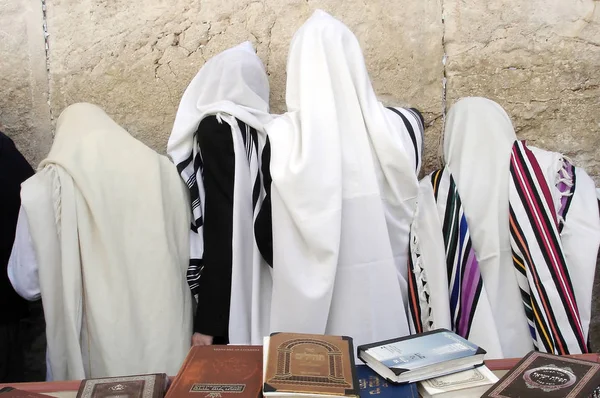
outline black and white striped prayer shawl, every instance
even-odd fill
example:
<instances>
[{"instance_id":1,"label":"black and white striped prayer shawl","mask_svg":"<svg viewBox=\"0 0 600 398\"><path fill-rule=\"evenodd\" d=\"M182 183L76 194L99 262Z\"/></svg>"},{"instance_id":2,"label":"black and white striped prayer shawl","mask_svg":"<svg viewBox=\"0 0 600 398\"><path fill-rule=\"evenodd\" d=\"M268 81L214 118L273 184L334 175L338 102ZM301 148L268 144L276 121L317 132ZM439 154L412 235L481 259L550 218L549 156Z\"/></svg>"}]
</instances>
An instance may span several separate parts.
<instances>
[{"instance_id":1,"label":"black and white striped prayer shawl","mask_svg":"<svg viewBox=\"0 0 600 398\"><path fill-rule=\"evenodd\" d=\"M199 282L204 266L203 259L204 247L203 222L205 198L205 191L203 181L203 165L202 156L197 138L198 130L194 133L193 144L193 150L189 157L177 165L177 169L189 189L192 214L192 219L190 235L190 261L187 273L187 280L193 295L198 294ZM252 197L254 223L259 224L256 220L264 220L261 224L260 233L262 245L259 245L259 249L268 262L268 243L272 238L270 232L270 225L262 225L270 222L270 209L266 208L261 212L261 205L268 193L261 181L261 170L259 160L260 154L257 131L248 125L236 119L238 126L232 126L232 135L239 131L243 140L248 161L253 188ZM267 162L266 169L268 174L268 159L270 155L268 150L263 156ZM225 123L218 114L216 119L221 123ZM267 248L260 250L263 246ZM272 248L270 256L272 259ZM271 176L267 176L269 181Z\"/></svg>"},{"instance_id":2,"label":"black and white striped prayer shawl","mask_svg":"<svg viewBox=\"0 0 600 398\"><path fill-rule=\"evenodd\" d=\"M416 108L402 108L386 107L399 116L402 120L408 132L412 142L414 150L415 162L415 169L416 171L420 170L422 158L421 158L424 129L424 120L422 115ZM415 126L420 134L420 140L421 146L418 144L415 130ZM407 116L412 116L411 118L416 122L416 126L413 125Z\"/></svg>"},{"instance_id":3,"label":"black and white striped prayer shawl","mask_svg":"<svg viewBox=\"0 0 600 398\"><path fill-rule=\"evenodd\" d=\"M269 266L273 267L273 249L271 203L270 199L271 179L269 167L270 163L270 145L268 137L263 148L259 147L257 130L237 119L239 129L245 146L253 188L252 193L253 216L255 237L255 242L262 256ZM198 294L199 282L204 267L203 258L204 249L203 222L205 195L203 180L203 168L202 155L198 144L196 131L193 141L193 150L189 157L177 165L177 169L189 189L192 215L190 242L190 261L187 273L187 280L193 295ZM413 146L415 158L415 169L419 170L422 160L421 156L422 148L417 142L423 142L424 122L422 115L418 110L411 108L394 108L387 108L400 117L410 136ZM224 122L217 115L219 122ZM416 134L420 134L419 141Z\"/></svg>"}]
</instances>

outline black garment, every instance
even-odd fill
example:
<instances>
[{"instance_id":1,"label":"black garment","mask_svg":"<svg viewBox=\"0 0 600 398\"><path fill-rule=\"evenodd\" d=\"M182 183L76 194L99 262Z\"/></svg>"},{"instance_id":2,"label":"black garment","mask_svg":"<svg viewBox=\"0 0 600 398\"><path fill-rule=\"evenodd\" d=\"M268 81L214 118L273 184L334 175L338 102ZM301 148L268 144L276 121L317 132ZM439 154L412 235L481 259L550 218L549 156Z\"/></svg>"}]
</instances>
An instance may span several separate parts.
<instances>
[{"instance_id":1,"label":"black garment","mask_svg":"<svg viewBox=\"0 0 600 398\"><path fill-rule=\"evenodd\" d=\"M27 302L16 294L8 278L7 267L14 241L17 220L20 207L20 184L33 175L34 171L15 146L10 138L0 132L0 261L2 269L0 276L0 324L14 322L27 316Z\"/></svg>"},{"instance_id":2,"label":"black garment","mask_svg":"<svg viewBox=\"0 0 600 398\"><path fill-rule=\"evenodd\" d=\"M213 336L215 344L228 342L229 313L231 292L234 182L235 170L235 156L231 128L227 123L220 123L214 115L201 120L196 134L203 165L203 183L205 192L204 217L204 250L203 259L204 267L198 282L198 303L194 325L194 331L206 335Z\"/></svg>"},{"instance_id":3,"label":"black garment","mask_svg":"<svg viewBox=\"0 0 600 398\"><path fill-rule=\"evenodd\" d=\"M0 274L0 382L16 382L25 380L24 369L24 336L21 319L28 317L28 303L18 295L13 289L7 274L7 266L14 241L17 220L20 207L20 184L34 174L33 170L17 149L11 139L0 132L0 266L2 270Z\"/></svg>"},{"instance_id":4,"label":"black garment","mask_svg":"<svg viewBox=\"0 0 600 398\"><path fill-rule=\"evenodd\" d=\"M21 323L18 319L14 321L4 322L0 325L0 383L4 383L21 382L25 381L24 376L24 355Z\"/></svg>"},{"instance_id":5,"label":"black garment","mask_svg":"<svg viewBox=\"0 0 600 398\"><path fill-rule=\"evenodd\" d=\"M197 279L198 304L194 324L194 332L213 336L213 344L228 344L228 338L233 253L233 218L235 171L235 153L231 129L228 123L219 123L214 115L202 120L196 133L200 156L196 156L201 164L204 191L203 232L204 252L201 260L203 267L200 275ZM272 264L272 236L270 194L271 177L269 169L270 159L270 147L268 139L262 153L258 153L258 135L255 129L237 120L249 164L251 158L259 160L263 177L261 182L260 172L251 183L253 187L252 194L253 211L257 214L254 229L256 242L261 254L270 265ZM256 208L264 182L265 196L260 210Z\"/></svg>"},{"instance_id":6,"label":"black garment","mask_svg":"<svg viewBox=\"0 0 600 398\"><path fill-rule=\"evenodd\" d=\"M266 141L261 157L261 168L263 179L263 184L265 191L265 196L258 214L256 218L254 227L256 243L260 253L268 265L273 268L273 247L272 224L271 188L272 180L270 172L270 161L271 155L270 142L267 136Z\"/></svg>"}]
</instances>

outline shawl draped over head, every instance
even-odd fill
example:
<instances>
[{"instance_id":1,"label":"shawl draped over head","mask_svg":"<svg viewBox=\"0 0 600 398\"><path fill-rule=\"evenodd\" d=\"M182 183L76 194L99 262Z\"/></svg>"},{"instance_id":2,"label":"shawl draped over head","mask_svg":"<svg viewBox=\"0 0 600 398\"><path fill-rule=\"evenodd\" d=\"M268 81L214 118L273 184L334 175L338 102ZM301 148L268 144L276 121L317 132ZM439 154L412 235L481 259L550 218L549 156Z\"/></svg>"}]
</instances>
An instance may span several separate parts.
<instances>
[{"instance_id":1,"label":"shawl draped over head","mask_svg":"<svg viewBox=\"0 0 600 398\"><path fill-rule=\"evenodd\" d=\"M535 348L544 349L542 342L537 340L541 332L534 319L551 318L561 325L554 330L569 334L573 323L579 323L581 332L581 341L586 340L591 308L591 290L600 232L593 182L581 168L569 175L570 165L562 155L537 149L518 141L508 115L497 103L483 98L466 98L456 103L449 111L444 138L444 155L447 167L421 180L417 215L411 231L411 257L415 288L411 301L412 317L424 331L442 327L463 331L467 337L487 350L490 357L520 357ZM566 260L559 265L544 261L544 248L540 249L536 239L545 227L561 243L556 246ZM515 155L525 153L537 174L526 171L532 177L525 190L516 177L523 169L515 169ZM548 222L543 228L532 222L537 216L520 202L524 196L540 198L538 210L543 208ZM566 300L574 295L570 310L577 306L572 323L565 317L561 297ZM538 291L540 279L548 290L542 301L547 304L544 313L534 308L540 302ZM576 342L571 345L571 353L586 350ZM571 287L565 278L555 279L559 275L570 275ZM549 193L542 202L541 191ZM565 212L567 197L571 208ZM587 221L582 214L593 214Z\"/></svg>"},{"instance_id":2,"label":"shawl draped over head","mask_svg":"<svg viewBox=\"0 0 600 398\"><path fill-rule=\"evenodd\" d=\"M199 306L222 305L211 301L231 300L229 323L229 342L239 344L249 343L262 344L262 338L268 331L268 317L271 287L270 269L265 263L254 238L253 226L259 215L265 195L261 158L267 141L263 125L271 120L269 113L269 83L263 64L248 41L214 56L203 66L187 88L180 102L167 150L189 188L193 219L190 235L191 257L188 273L188 282L193 293L199 295ZM201 121L209 116L215 116L220 123L229 125L235 159L235 177L233 193L233 234L231 242L223 243L231 253L231 297L208 297L202 290L201 276L209 272L205 267L218 266L204 262L205 251L217 249L204 247L205 191L203 179L203 161L198 135L203 133ZM270 239L270 224L264 228ZM211 319L201 319L196 322L211 322ZM263 252L264 257L271 257Z\"/></svg>"},{"instance_id":3,"label":"shawl draped over head","mask_svg":"<svg viewBox=\"0 0 600 398\"><path fill-rule=\"evenodd\" d=\"M405 305L406 267L409 225L415 209L418 184L416 173L422 137L422 123L415 112L401 110L415 134L414 148L407 125L402 117L378 102L371 84L358 41L345 25L319 9L297 32L292 40L288 59L286 97L288 112L267 126L272 152L271 156L273 232L273 291L271 313L271 330L351 335L358 344L409 334Z\"/></svg>"},{"instance_id":4,"label":"shawl draped over head","mask_svg":"<svg viewBox=\"0 0 600 398\"><path fill-rule=\"evenodd\" d=\"M58 119L55 141L47 158L40 164L39 171L22 185L22 204L27 217L39 268L39 278L47 326L48 358L54 380L64 380L160 372L176 374L189 349L192 327L192 300L185 278L189 255L188 232L190 220L185 188L171 162L136 140L97 107L89 104L77 104L66 108Z\"/></svg>"}]
</instances>

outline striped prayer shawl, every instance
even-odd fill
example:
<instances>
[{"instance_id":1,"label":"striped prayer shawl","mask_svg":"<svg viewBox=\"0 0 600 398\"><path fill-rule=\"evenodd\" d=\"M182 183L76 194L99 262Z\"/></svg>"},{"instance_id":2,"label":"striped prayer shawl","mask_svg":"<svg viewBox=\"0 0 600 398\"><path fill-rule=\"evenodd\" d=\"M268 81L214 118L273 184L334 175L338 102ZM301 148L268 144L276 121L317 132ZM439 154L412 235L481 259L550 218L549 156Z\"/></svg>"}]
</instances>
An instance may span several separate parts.
<instances>
[{"instance_id":1,"label":"striped prayer shawl","mask_svg":"<svg viewBox=\"0 0 600 398\"><path fill-rule=\"evenodd\" d=\"M190 194L192 217L190 241L190 260L187 272L187 280L193 295L198 294L199 282L204 266L203 259L204 248L203 221L205 194L203 179L203 164L201 151L196 137L202 124L200 123L198 129L194 135L193 151L185 160L177 164L177 169L187 186ZM231 126L233 135L239 130L244 142L246 154L249 164L251 178L253 182L252 200L255 221L259 210L259 199L262 189L260 174L258 137L255 129L236 119L238 126ZM219 122L224 123L221 117L217 115Z\"/></svg>"},{"instance_id":2,"label":"striped prayer shawl","mask_svg":"<svg viewBox=\"0 0 600 398\"><path fill-rule=\"evenodd\" d=\"M561 200L558 212L554 204L550 189L538 161L525 142L515 141L511 155L509 200L511 245L515 270L534 345L538 350L561 355L587 352L588 348L585 340L579 313L562 246L560 232L570 204L570 197L575 189L574 168L571 164L565 161L560 182L557 187L561 192Z\"/></svg>"},{"instance_id":3,"label":"striped prayer shawl","mask_svg":"<svg viewBox=\"0 0 600 398\"><path fill-rule=\"evenodd\" d=\"M420 266L420 254L415 246L414 237L411 232L411 241L409 245L408 268L408 299L409 315L414 332L418 334L430 330L433 326L431 321L427 321L427 323L424 327L424 319L430 320L431 314L431 307L426 308L427 316L424 316L420 303L419 297L422 295L425 302L429 303L429 293L425 286L427 282L417 276L417 271L420 275L424 272ZM415 260L412 259L415 255Z\"/></svg>"},{"instance_id":4,"label":"striped prayer shawl","mask_svg":"<svg viewBox=\"0 0 600 398\"><path fill-rule=\"evenodd\" d=\"M442 231L444 239L451 319L451 327L454 332L465 338L469 337L475 313L483 287L483 281L476 256L472 245L467 222L457 188L452 175L444 168L431 174L430 178L436 202L439 208L444 215ZM418 279L414 273L412 254L409 258L409 306L414 326L417 333L423 332L422 315L418 300ZM439 190L447 189L446 201ZM450 182L442 185L442 180Z\"/></svg>"},{"instance_id":5,"label":"striped prayer shawl","mask_svg":"<svg viewBox=\"0 0 600 398\"><path fill-rule=\"evenodd\" d=\"M423 143L424 125L424 119L420 112L414 108L402 108L386 107L401 118L409 134L413 145L415 162L415 169L416 171L420 170L421 162L421 153L422 149L418 143L418 142ZM413 120L417 121L416 127L412 124L407 116L410 116ZM417 142L417 136L415 132L415 127L420 135Z\"/></svg>"}]
</instances>

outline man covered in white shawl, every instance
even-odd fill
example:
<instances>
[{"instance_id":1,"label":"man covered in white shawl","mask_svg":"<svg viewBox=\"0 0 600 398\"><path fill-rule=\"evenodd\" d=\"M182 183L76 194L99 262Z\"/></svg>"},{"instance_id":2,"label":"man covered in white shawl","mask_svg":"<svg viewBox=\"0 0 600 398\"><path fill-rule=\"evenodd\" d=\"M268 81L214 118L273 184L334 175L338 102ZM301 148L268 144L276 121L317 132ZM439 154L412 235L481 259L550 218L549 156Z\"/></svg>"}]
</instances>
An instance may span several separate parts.
<instances>
[{"instance_id":1,"label":"man covered in white shawl","mask_svg":"<svg viewBox=\"0 0 600 398\"><path fill-rule=\"evenodd\" d=\"M406 310L406 279L409 226L415 209L418 186L417 176L423 129L422 122L415 111L404 109L387 110L376 98L357 39L344 24L322 11L316 11L293 37L288 57L286 99L288 112L266 126L271 145L271 188L273 231L273 288L270 329L274 331L321 333L353 336L356 345L409 334Z\"/></svg>"},{"instance_id":2,"label":"man covered in white shawl","mask_svg":"<svg viewBox=\"0 0 600 398\"><path fill-rule=\"evenodd\" d=\"M519 357L534 349L563 355L586 352L591 312L592 287L600 238L600 224L593 180L580 168L575 168L564 155L528 146L526 142L518 141L508 115L498 104L484 98L466 98L456 103L449 111L444 136L445 167L424 178L420 184L418 211L411 230L411 259L409 276L410 306L414 331L421 332L442 327L451 329L484 348L492 358Z\"/></svg>"},{"instance_id":3,"label":"man covered in white shawl","mask_svg":"<svg viewBox=\"0 0 600 398\"><path fill-rule=\"evenodd\" d=\"M192 297L186 283L185 276L189 257L188 230L190 219L185 187L171 162L132 137L97 107L89 104L76 104L65 109L57 121L55 140L48 156L40 165L37 173L22 184L21 197L22 205L8 271L15 290L30 301L42 297L46 322L48 379L66 380L162 372L176 374L189 349L192 329Z\"/></svg>"},{"instance_id":4,"label":"man covered in white shawl","mask_svg":"<svg viewBox=\"0 0 600 398\"><path fill-rule=\"evenodd\" d=\"M269 198L269 144L262 126L271 120L269 113L269 83L264 67L249 41L216 55L203 66L187 88L181 100L167 149L189 189L193 219L190 232L191 256L187 279L193 292L199 298L194 325L194 344L230 343L237 344L261 344L263 336L268 334L271 285L271 272L268 263L271 258L271 228Z\"/></svg>"}]
</instances>

